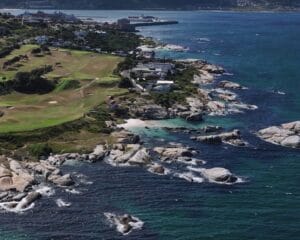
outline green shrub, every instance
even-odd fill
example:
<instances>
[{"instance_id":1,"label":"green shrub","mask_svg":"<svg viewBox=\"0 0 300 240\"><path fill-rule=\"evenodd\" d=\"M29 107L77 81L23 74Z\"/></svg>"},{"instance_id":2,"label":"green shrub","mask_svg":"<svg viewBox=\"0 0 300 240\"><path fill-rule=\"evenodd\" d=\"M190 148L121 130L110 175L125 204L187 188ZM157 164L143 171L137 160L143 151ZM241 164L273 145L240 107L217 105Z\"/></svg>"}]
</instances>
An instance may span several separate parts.
<instances>
[{"instance_id":1,"label":"green shrub","mask_svg":"<svg viewBox=\"0 0 300 240\"><path fill-rule=\"evenodd\" d=\"M51 152L52 154L52 150L51 147L49 147L47 143L38 143L36 144L32 144L28 147L29 149L30 154L35 157L48 156Z\"/></svg>"},{"instance_id":2,"label":"green shrub","mask_svg":"<svg viewBox=\"0 0 300 240\"><path fill-rule=\"evenodd\" d=\"M132 88L133 86L132 81L131 83L130 79L126 78L122 78L118 86L120 88Z\"/></svg>"},{"instance_id":3,"label":"green shrub","mask_svg":"<svg viewBox=\"0 0 300 240\"><path fill-rule=\"evenodd\" d=\"M80 82L77 80L63 80L61 81L60 81L58 85L57 85L55 90L58 92L59 91L67 90L71 89L75 89L80 87Z\"/></svg>"}]
</instances>

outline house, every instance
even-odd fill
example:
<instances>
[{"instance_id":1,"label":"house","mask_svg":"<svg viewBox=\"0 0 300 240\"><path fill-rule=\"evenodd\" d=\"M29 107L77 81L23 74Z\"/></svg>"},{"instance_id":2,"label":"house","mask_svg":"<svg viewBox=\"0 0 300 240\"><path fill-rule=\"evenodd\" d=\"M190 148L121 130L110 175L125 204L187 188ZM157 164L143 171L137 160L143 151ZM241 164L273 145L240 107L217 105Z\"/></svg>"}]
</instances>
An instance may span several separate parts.
<instances>
[{"instance_id":1,"label":"house","mask_svg":"<svg viewBox=\"0 0 300 240\"><path fill-rule=\"evenodd\" d=\"M151 62L149 63L143 64L139 64L134 68L131 71L131 73L140 78L156 78L161 79L165 78L168 74L174 74L175 70L175 65L171 63Z\"/></svg>"},{"instance_id":2,"label":"house","mask_svg":"<svg viewBox=\"0 0 300 240\"><path fill-rule=\"evenodd\" d=\"M152 89L152 91L161 92L169 92L172 88L174 85L174 81L164 80L158 80Z\"/></svg>"},{"instance_id":3,"label":"house","mask_svg":"<svg viewBox=\"0 0 300 240\"><path fill-rule=\"evenodd\" d=\"M135 31L135 27L132 25L131 25L129 20L125 18L117 20L117 26L119 30L123 31L127 31L132 32L130 31Z\"/></svg>"},{"instance_id":4,"label":"house","mask_svg":"<svg viewBox=\"0 0 300 240\"><path fill-rule=\"evenodd\" d=\"M48 36L42 35L43 36L39 36L35 37L35 42L40 45L44 45L47 44L48 40L49 40Z\"/></svg>"},{"instance_id":5,"label":"house","mask_svg":"<svg viewBox=\"0 0 300 240\"><path fill-rule=\"evenodd\" d=\"M80 30L78 31L74 31L74 35L75 35L77 39L84 39L88 34L88 32L86 31Z\"/></svg>"}]
</instances>

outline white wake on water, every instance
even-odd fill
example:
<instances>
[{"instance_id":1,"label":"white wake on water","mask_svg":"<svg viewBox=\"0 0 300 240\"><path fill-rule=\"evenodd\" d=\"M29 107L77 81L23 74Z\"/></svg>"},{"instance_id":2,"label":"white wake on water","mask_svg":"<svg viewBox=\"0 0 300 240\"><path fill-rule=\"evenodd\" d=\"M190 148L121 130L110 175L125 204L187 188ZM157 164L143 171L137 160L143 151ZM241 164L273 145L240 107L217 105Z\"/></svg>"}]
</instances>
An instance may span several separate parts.
<instances>
[{"instance_id":1,"label":"white wake on water","mask_svg":"<svg viewBox=\"0 0 300 240\"><path fill-rule=\"evenodd\" d=\"M56 202L57 206L61 208L66 207L70 207L71 205L71 203L69 202L64 201L64 200L60 198L56 200Z\"/></svg>"}]
</instances>

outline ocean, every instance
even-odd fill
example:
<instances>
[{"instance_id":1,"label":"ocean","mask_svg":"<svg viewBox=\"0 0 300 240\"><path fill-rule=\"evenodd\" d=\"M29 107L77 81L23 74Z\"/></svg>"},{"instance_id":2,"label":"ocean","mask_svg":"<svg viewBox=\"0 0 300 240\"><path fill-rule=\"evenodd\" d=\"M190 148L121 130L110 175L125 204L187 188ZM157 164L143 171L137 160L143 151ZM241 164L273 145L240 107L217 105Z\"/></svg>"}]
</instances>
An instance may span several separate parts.
<instances>
[{"instance_id":1,"label":"ocean","mask_svg":"<svg viewBox=\"0 0 300 240\"><path fill-rule=\"evenodd\" d=\"M108 21L131 15L152 15L167 19L180 21L178 25L143 27L139 29L141 35L153 37L161 42L179 45L189 48L186 52L159 51L158 56L178 59L199 58L224 67L230 74L221 78L237 82L250 89L238 92L243 102L257 105L259 109L240 114L218 117L207 117L204 123L191 124L179 119L168 120L157 122L157 127L148 129L136 127L132 130L142 136L147 145L159 145L169 142L178 142L200 150L198 157L208 162L206 167L224 167L244 179L244 183L232 185L218 185L210 183L190 183L181 179L165 176L154 175L139 167L116 168L103 163L89 164L85 163L63 166L67 171L83 173L92 184L81 185L78 189L80 194L70 194L56 188L55 194L38 202L35 208L23 214L0 213L0 240L31 239L41 240L48 239L92 240L97 239L138 239L189 240L265 240L300 239L300 151L273 145L263 142L255 136L255 131L266 127L300 119L300 13L251 12L247 13L214 11L183 12L161 11L65 11L80 17L89 17L103 21ZM240 129L245 140L250 143L250 147L240 148L223 145L208 145L192 142L186 134L166 132L158 126L163 125L170 126L202 127L208 124L216 124L229 130L236 128ZM104 212L130 213L145 222L143 229L126 236L121 235L105 221ZM59 197L73 204L68 208L58 208L55 202ZM21 10L9 10L14 13L21 13ZM180 170L183 167L179 164L176 168Z\"/></svg>"}]
</instances>

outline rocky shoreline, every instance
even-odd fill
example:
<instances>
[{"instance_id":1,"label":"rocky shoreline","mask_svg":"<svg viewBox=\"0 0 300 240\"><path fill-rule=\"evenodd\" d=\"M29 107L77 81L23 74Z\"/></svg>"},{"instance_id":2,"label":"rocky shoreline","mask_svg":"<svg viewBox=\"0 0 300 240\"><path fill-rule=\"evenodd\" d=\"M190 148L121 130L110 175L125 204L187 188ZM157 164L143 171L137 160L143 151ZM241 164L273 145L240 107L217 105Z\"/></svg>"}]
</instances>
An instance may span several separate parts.
<instances>
[{"instance_id":1,"label":"rocky shoreline","mask_svg":"<svg viewBox=\"0 0 300 240\"><path fill-rule=\"evenodd\" d=\"M90 163L100 162L108 164L114 167L138 167L158 176L167 176L171 178L178 178L191 183L204 183L229 185L242 183L246 180L227 169L220 167L205 167L207 162L199 158L200 150L178 143L166 143L160 146L147 147L139 136L117 125L117 121L106 121L107 127L113 131L109 136L112 142L96 146L93 152L86 154L73 153L59 154L52 154L38 161L26 161L20 162L5 156L0 157L0 210L16 213L21 213L33 208L37 200L52 195L51 188L59 188L71 193L80 193L75 189L79 182L74 173L65 173L60 169L67 161L76 161ZM156 103L148 91L140 91L140 86L136 89L130 89L134 97L123 96L116 98L107 99L107 105L113 111L122 109L121 119L125 121L132 118L142 120L158 120L175 118L179 117L187 121L198 122L205 121L205 115L222 116L229 114L237 114L257 109L257 106L242 103L236 91L244 91L248 88L227 80L217 81L215 79L225 73L224 69L201 60L193 61L179 61L183 66L193 67L197 72L190 80L194 90L181 102L175 102L169 107ZM221 127L209 125L198 129L161 127L167 131L188 134L191 140L204 144L227 144L237 147L245 147L249 145L243 138L242 133L237 129L228 130ZM295 122L275 127L268 128L257 132L259 137L268 142L294 148L300 148L300 122ZM140 230L144 224L141 220L128 214L104 213L104 215L111 226L124 235L130 234L134 230ZM55 201L59 208L70 207L72 203L59 198Z\"/></svg>"},{"instance_id":2,"label":"rocky shoreline","mask_svg":"<svg viewBox=\"0 0 300 240\"><path fill-rule=\"evenodd\" d=\"M227 169L218 167L210 168L204 168L206 162L198 158L200 151L178 143L170 143L163 146L149 148L144 146L141 137L117 126L114 121L106 122L106 126L113 130L109 137L114 142L96 146L93 152L87 154L71 153L50 155L38 161L25 161L21 162L2 156L0 160L0 209L8 212L21 213L33 208L38 200L53 194L52 188L59 188L71 193L76 193L77 180L75 174L62 172L60 167L69 161L75 161L91 163L104 162L115 167L140 167L153 174L160 176L168 176L172 178L179 178L192 183L200 183L204 182L229 185L243 182L242 178L232 173ZM184 102L174 104L169 108L156 103L144 93L140 93L133 99L123 97L108 100L108 106L116 105L129 111L123 119L132 117L144 120L158 120L179 117L189 121L198 122L203 121L204 115L224 115L234 113L240 113L246 110L255 110L255 106L241 103L233 90L241 90L245 88L235 83L228 81L219 82L216 89L212 86L216 76L225 73L223 68L199 61L180 61L185 66L191 66L198 70L191 80L193 88L198 90L186 97ZM209 126L204 129L195 130L189 129L168 129L172 131L184 131L192 135L191 140L209 144L219 144L224 143L236 146L246 146L246 142L242 140L240 131L224 132L222 128L217 126ZM122 234L127 235L133 230L142 229L143 223L138 219L129 215L119 215L111 213L104 214L110 223ZM59 198L55 201L59 208L70 207L71 203ZM181 170L176 169L178 164L182 166Z\"/></svg>"}]
</instances>

